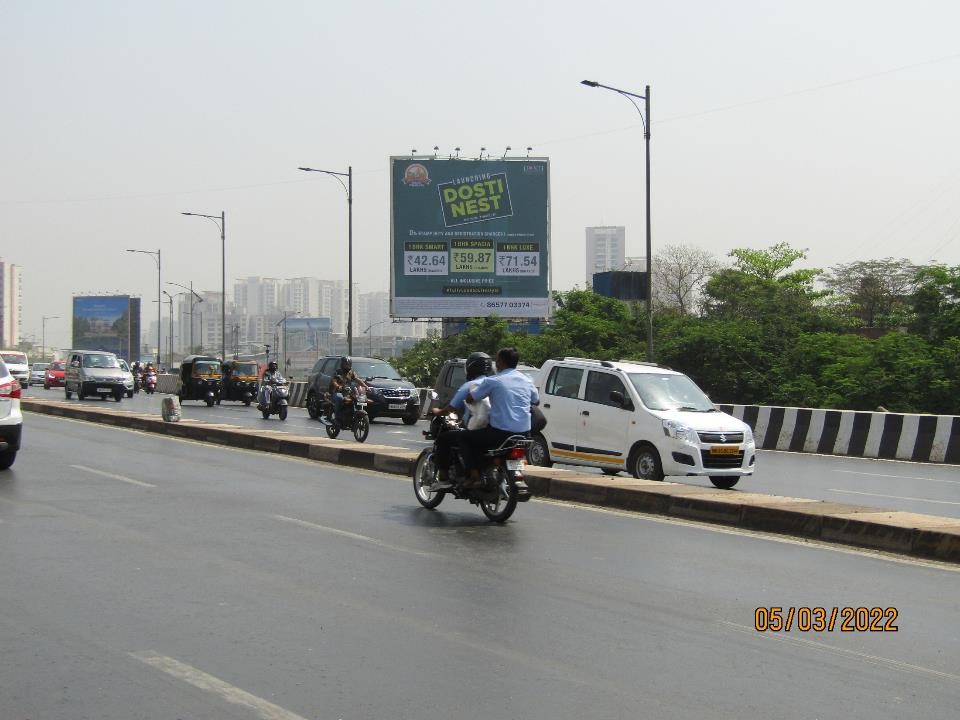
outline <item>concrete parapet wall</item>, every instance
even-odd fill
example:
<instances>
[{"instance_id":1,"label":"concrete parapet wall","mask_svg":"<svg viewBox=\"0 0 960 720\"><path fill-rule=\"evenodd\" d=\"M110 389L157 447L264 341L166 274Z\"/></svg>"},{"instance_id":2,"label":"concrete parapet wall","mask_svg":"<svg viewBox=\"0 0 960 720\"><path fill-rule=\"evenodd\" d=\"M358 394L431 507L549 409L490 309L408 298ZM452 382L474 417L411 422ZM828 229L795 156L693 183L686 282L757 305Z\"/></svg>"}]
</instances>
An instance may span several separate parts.
<instances>
[{"instance_id":1,"label":"concrete parapet wall","mask_svg":"<svg viewBox=\"0 0 960 720\"><path fill-rule=\"evenodd\" d=\"M720 404L718 408L746 422L753 430L758 448L857 457L943 463L960 463L960 417L929 415Z\"/></svg>"}]
</instances>

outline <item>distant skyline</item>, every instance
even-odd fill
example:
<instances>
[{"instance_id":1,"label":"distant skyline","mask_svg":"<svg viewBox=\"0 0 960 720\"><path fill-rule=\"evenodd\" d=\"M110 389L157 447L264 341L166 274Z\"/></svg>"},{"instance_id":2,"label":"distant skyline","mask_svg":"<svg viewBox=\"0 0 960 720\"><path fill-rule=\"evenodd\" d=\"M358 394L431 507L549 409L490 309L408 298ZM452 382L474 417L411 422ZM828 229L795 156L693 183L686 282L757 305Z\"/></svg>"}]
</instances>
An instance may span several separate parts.
<instances>
[{"instance_id":1,"label":"distant skyline","mask_svg":"<svg viewBox=\"0 0 960 720\"><path fill-rule=\"evenodd\" d=\"M118 292L142 297L144 326L155 318L156 270L152 260L125 249L163 250L163 281L220 291L220 233L212 222L180 213L226 214L227 289L245 276L346 278L347 202L343 187L328 175L298 172L299 165L354 173L354 281L363 293L389 290L389 156L409 153L470 156L531 155L550 158L553 288L583 287L585 227L625 226L627 257L644 256L644 144L639 113L622 96L579 84L585 78L638 93L651 85L651 212L654 255L667 245L692 245L724 259L734 247L765 248L782 241L809 251L806 268L888 257L960 265L960 98L959 4L952 2L784 2L590 3L489 0L480 8L435 1L330 3L225 1L8 0L0 5L0 74L5 97L0 122L0 257L22 269L22 335L39 334L44 314L48 345L67 345L72 295Z\"/></svg>"}]
</instances>

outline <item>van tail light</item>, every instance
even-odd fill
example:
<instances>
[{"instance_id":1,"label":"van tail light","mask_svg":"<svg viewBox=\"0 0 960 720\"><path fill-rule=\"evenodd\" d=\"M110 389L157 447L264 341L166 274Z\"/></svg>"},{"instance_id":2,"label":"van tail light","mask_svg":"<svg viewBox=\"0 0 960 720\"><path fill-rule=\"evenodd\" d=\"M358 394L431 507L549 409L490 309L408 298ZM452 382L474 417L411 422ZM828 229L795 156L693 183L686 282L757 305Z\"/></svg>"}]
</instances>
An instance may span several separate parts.
<instances>
[{"instance_id":1,"label":"van tail light","mask_svg":"<svg viewBox=\"0 0 960 720\"><path fill-rule=\"evenodd\" d=\"M526 457L526 448L521 446L511 448L508 454L508 458L516 460L523 459Z\"/></svg>"},{"instance_id":2,"label":"van tail light","mask_svg":"<svg viewBox=\"0 0 960 720\"><path fill-rule=\"evenodd\" d=\"M0 397L15 399L21 399L21 387L19 381L14 378L12 382L0 383Z\"/></svg>"}]
</instances>

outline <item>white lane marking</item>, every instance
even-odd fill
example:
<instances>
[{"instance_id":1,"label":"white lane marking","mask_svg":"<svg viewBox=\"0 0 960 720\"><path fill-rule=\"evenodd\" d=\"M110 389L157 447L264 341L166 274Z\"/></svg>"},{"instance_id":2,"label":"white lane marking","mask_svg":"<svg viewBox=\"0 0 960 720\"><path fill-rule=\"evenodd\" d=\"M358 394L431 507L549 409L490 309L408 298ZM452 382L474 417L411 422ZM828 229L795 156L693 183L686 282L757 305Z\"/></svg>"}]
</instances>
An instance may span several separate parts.
<instances>
[{"instance_id":1,"label":"white lane marking","mask_svg":"<svg viewBox=\"0 0 960 720\"><path fill-rule=\"evenodd\" d=\"M873 493L835 489L828 489L828 491L838 493L859 495L891 499L899 499L911 501L953 505L960 505L960 502L937 500L905 496L901 496Z\"/></svg>"},{"instance_id":2,"label":"white lane marking","mask_svg":"<svg viewBox=\"0 0 960 720\"><path fill-rule=\"evenodd\" d=\"M960 675L954 674L885 657L873 655L850 649L835 646L803 638L780 634L759 632L754 628L727 621L720 621L720 623L741 632L769 640L809 647L826 652L853 657L895 670L900 671L921 673L956 682L960 681Z\"/></svg>"},{"instance_id":3,"label":"white lane marking","mask_svg":"<svg viewBox=\"0 0 960 720\"><path fill-rule=\"evenodd\" d=\"M213 693L225 701L251 709L263 720L307 720L302 716L289 711L268 701L227 683L220 679L170 657L157 655L151 652L130 653L130 656L173 677L185 682L201 690Z\"/></svg>"},{"instance_id":4,"label":"white lane marking","mask_svg":"<svg viewBox=\"0 0 960 720\"><path fill-rule=\"evenodd\" d=\"M335 528L324 526L299 519L281 515L271 515L274 519L307 528L326 532L344 537L369 543L383 548L411 554L423 557L444 557L439 554L392 545L371 537Z\"/></svg>"},{"instance_id":5,"label":"white lane marking","mask_svg":"<svg viewBox=\"0 0 960 720\"><path fill-rule=\"evenodd\" d=\"M144 482L123 476L95 469L80 465L70 465L69 467L90 473L106 477L130 484L143 487L152 488L158 487L156 485Z\"/></svg>"},{"instance_id":6,"label":"white lane marking","mask_svg":"<svg viewBox=\"0 0 960 720\"><path fill-rule=\"evenodd\" d=\"M934 482L960 484L960 480L943 479L917 476L906 476L864 472L844 470L833 470L833 472L839 473L859 475L906 480L922 480Z\"/></svg>"}]
</instances>

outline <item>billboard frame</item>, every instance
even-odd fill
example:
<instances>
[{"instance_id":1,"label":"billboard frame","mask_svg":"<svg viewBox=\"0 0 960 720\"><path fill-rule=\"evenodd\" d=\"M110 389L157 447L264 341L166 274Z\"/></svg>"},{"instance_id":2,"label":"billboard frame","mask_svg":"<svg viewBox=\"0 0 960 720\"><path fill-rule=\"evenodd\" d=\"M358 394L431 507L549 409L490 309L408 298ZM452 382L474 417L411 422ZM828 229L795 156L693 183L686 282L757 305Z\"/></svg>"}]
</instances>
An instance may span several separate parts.
<instances>
[{"instance_id":1,"label":"billboard frame","mask_svg":"<svg viewBox=\"0 0 960 720\"><path fill-rule=\"evenodd\" d=\"M472 159L423 155L398 155L390 157L390 317L396 319L461 319L493 315L522 319L549 319L552 306L552 271L550 169L548 157L528 157ZM410 194L411 187L426 190L421 196ZM422 262L424 267L408 267L413 262Z\"/></svg>"}]
</instances>

